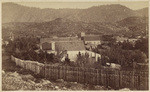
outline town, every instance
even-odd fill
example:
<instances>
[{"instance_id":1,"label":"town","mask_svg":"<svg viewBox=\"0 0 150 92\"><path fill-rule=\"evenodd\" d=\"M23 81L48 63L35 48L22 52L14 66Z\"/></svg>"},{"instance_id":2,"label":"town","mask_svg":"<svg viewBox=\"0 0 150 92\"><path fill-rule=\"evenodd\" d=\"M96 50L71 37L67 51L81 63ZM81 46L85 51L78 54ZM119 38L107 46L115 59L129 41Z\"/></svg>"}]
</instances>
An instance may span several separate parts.
<instances>
[{"instance_id":1,"label":"town","mask_svg":"<svg viewBox=\"0 0 150 92\"><path fill-rule=\"evenodd\" d=\"M46 72L42 73L46 70L41 70L39 65L37 66L33 66L32 63L37 62L40 64L49 65L53 67L69 67L67 66L74 68L95 69L106 71L110 71L113 73L120 71L147 71L148 69L148 61L146 53L144 52L142 48L144 48L144 50L147 43L143 43L145 42L147 38L146 36L142 38L130 38L121 37L117 36L115 37L111 35L102 36L89 34L88 36L85 32L81 32L78 36L74 37L59 37L55 36L47 38L40 38L26 37L16 38L16 40L14 36L11 32L10 36L10 40L8 41L3 42L3 46L7 49L4 50L8 53L12 53L10 54L17 58L12 60L17 60L16 64L26 69L28 69L36 73L37 74L41 74L45 76L48 74ZM52 79L58 78L63 79L67 81L76 81L72 78L69 80L70 77L69 74L67 80L60 76L67 76L65 73L61 74L61 71L59 73L62 75L53 76ZM18 59L25 60L27 60L23 62L28 62L30 59L31 61L30 65L26 65L25 63L21 64L21 62L17 64ZM114 87L111 85L117 82L112 82L111 84L100 82L104 85ZM100 84L97 82L92 81L92 83L96 84ZM82 81L87 82L85 77ZM81 80L76 80L79 84ZM84 73L86 77L85 70L81 73ZM94 80L98 78L98 77L95 78L93 74ZM70 67L68 71L72 71ZM114 88L118 88L115 84ZM78 77L80 76L74 76L74 78ZM140 51L136 49L140 49L142 51ZM51 75L50 75L46 77L49 77L53 75ZM111 78L116 78L112 76ZM61 70L64 71L64 72L67 70ZM87 80L91 80L87 77L88 78ZM56 71L52 73L54 73L57 71L53 70ZM54 68L49 68L52 69ZM51 71L46 71L49 72ZM121 76L123 75L118 75ZM106 78L108 77L107 75Z\"/></svg>"},{"instance_id":2,"label":"town","mask_svg":"<svg viewBox=\"0 0 150 92\"><path fill-rule=\"evenodd\" d=\"M52 62L53 62L53 58L50 58L48 61L48 57L45 58L45 62L44 60L37 60L37 57L35 57L36 55L32 55L33 57L30 57L23 55L20 57L21 54L23 54L24 49L28 50L29 48L29 53L26 53L26 55L30 53L31 52L32 54L34 53L38 54L42 53L46 53L49 57L56 56L57 60L59 60L55 62L66 62L66 60L71 63L79 62L81 63L86 62L87 65L87 61L88 62L92 64L93 63L99 62L101 68L101 65L105 67L112 68L116 68L120 69L124 67L126 67L133 69L133 65L135 69L135 66L139 65L138 68L141 67L145 68L145 71L148 67L148 59L146 59L148 53L145 52L145 54L141 52L138 53L139 54L141 53L141 55L136 55L132 57L131 58L135 57L136 59L140 57L141 57L139 61L138 62L134 60L129 62L126 62L120 61L116 59L116 61L110 60L113 57L107 55L109 55L110 54L106 52L112 50L112 48L117 50L116 47L121 48L120 50L126 50L133 51L139 48L139 47L143 48L140 45L140 43L144 43L141 41L146 41L147 37L140 38L139 36L136 38L129 38L116 36L114 37L110 35L103 36L88 34L90 35L86 35L84 31L77 35L79 36L71 37L59 37L55 36L48 38L34 38L30 37L24 38L26 37L19 38L15 40L14 38L15 38L13 34L11 32L10 37L10 41L12 42L5 41L3 42L3 46L10 48L9 45L10 44L16 41L18 41L18 43L15 43L13 44L17 46L14 48L12 48L17 57L24 59L29 59L34 60L45 63ZM125 65L125 63L131 64L126 66ZM25 45L30 45L32 46L28 47ZM28 40L26 44L25 41L25 40ZM29 41L31 41L34 40L34 43ZM20 42L19 43L20 40L24 40ZM143 54L145 56L140 56ZM116 56L119 57L120 55ZM118 54L116 53L115 53L116 55ZM21 46L22 45L23 45L25 46ZM106 55L103 54L108 54Z\"/></svg>"},{"instance_id":3,"label":"town","mask_svg":"<svg viewBox=\"0 0 150 92\"><path fill-rule=\"evenodd\" d=\"M142 10L136 11L126 7L123 5L115 4L109 5L95 6L85 9L45 9L41 9L30 7L26 7L19 4L11 3L3 3L3 9L8 9L13 7L18 11L31 12L26 17L21 16L27 13L25 13L18 15L23 17L9 20L14 17L8 17L4 18L2 28L2 89L7 91L8 90L148 90L149 85L148 78L149 61L148 42L149 37L148 34L148 15L142 12L147 10L147 8L143 8ZM32 12L42 14L45 14L44 17L32 16L34 15ZM89 15L95 13L96 13L94 18ZM63 15L64 13L64 17L59 16L59 13ZM88 11L93 12L88 14L87 10ZM105 17L100 12L104 13ZM119 14L125 13L123 15L119 15ZM114 14L113 17L109 15ZM121 9L119 10L117 12L116 9ZM57 13L53 12L57 10ZM132 13L127 16L128 13ZM119 11L123 11L122 13ZM15 8L20 7L22 8ZM33 12L28 11L30 10Z\"/></svg>"}]
</instances>

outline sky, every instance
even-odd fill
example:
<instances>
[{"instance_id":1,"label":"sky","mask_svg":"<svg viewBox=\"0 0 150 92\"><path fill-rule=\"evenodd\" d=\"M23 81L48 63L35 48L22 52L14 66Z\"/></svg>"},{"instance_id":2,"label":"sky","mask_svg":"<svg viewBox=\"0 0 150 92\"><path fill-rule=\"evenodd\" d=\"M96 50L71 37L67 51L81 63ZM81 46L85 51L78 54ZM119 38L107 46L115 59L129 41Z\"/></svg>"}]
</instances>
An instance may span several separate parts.
<instances>
[{"instance_id":1,"label":"sky","mask_svg":"<svg viewBox=\"0 0 150 92\"><path fill-rule=\"evenodd\" d=\"M42 8L40 9L47 8L53 8L57 9L62 8L78 8L83 9L88 8L94 6L105 5L116 4L120 4L125 6L129 8L134 10L141 9L147 7L148 7L148 2L144 1L143 2L141 1L136 2L134 1L130 2L132 1L128 2L102 2L98 1L100 2L16 2L14 3L20 4L26 6L33 7Z\"/></svg>"}]
</instances>

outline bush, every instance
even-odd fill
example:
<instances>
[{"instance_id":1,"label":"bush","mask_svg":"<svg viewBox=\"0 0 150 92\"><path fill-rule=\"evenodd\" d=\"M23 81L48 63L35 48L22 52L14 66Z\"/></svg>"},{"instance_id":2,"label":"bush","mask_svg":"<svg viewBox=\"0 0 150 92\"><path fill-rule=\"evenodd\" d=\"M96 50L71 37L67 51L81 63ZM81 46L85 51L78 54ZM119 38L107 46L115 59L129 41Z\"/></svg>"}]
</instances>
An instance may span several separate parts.
<instances>
[{"instance_id":1,"label":"bush","mask_svg":"<svg viewBox=\"0 0 150 92\"><path fill-rule=\"evenodd\" d=\"M146 54L145 56L144 53L143 53L139 50L124 50L120 48L111 48L110 50L106 50L106 51L102 53L102 61L113 63L119 64L123 67L130 68L133 66L133 62L135 62L140 63L138 62L143 63L144 63L146 58ZM108 59L106 57L107 55Z\"/></svg>"}]
</instances>

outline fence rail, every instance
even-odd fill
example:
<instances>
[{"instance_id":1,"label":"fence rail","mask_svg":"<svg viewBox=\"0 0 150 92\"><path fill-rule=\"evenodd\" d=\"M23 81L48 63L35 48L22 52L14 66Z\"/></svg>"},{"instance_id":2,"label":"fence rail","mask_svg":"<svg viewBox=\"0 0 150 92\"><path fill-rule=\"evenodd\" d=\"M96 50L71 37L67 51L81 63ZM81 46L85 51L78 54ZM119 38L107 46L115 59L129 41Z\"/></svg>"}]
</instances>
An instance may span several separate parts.
<instances>
[{"instance_id":1,"label":"fence rail","mask_svg":"<svg viewBox=\"0 0 150 92\"><path fill-rule=\"evenodd\" d=\"M65 81L69 81L83 83L87 83L97 85L102 85L107 87L109 86L115 89L125 88L129 88L133 90L148 90L148 72L144 71L125 71L115 70L101 69L85 68L77 67L61 66L57 66L47 65L33 61L27 60L23 60L16 58L13 56L11 56L11 60L15 62L16 64L17 65L23 68L30 70L36 74L38 74L48 79L64 79Z\"/></svg>"}]
</instances>

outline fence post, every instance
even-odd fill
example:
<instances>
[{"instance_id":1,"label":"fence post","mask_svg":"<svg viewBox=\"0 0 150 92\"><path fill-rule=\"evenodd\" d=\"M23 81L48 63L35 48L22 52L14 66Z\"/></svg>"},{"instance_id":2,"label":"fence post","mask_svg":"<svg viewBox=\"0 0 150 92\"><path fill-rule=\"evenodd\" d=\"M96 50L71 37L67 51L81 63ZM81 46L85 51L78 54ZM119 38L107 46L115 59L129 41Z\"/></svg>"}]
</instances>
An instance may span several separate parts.
<instances>
[{"instance_id":1,"label":"fence post","mask_svg":"<svg viewBox=\"0 0 150 92\"><path fill-rule=\"evenodd\" d=\"M132 89L134 89L135 85L134 86L134 81L135 71L133 69L132 74Z\"/></svg>"},{"instance_id":2,"label":"fence post","mask_svg":"<svg viewBox=\"0 0 150 92\"><path fill-rule=\"evenodd\" d=\"M116 78L115 78L115 83L117 86L116 86L116 89L119 89L120 88L120 71L118 70L115 73ZM116 79L117 78L117 79Z\"/></svg>"},{"instance_id":3,"label":"fence post","mask_svg":"<svg viewBox=\"0 0 150 92\"><path fill-rule=\"evenodd\" d=\"M141 89L140 80L140 74L138 74L138 89L140 90ZM141 72L140 71L140 73L141 73Z\"/></svg>"},{"instance_id":4,"label":"fence post","mask_svg":"<svg viewBox=\"0 0 150 92\"><path fill-rule=\"evenodd\" d=\"M66 66L64 66L64 80L66 80Z\"/></svg>"},{"instance_id":5,"label":"fence post","mask_svg":"<svg viewBox=\"0 0 150 92\"><path fill-rule=\"evenodd\" d=\"M99 85L99 73L97 68L96 71L96 81L97 83L95 84Z\"/></svg>"},{"instance_id":6,"label":"fence post","mask_svg":"<svg viewBox=\"0 0 150 92\"><path fill-rule=\"evenodd\" d=\"M77 69L77 82L79 82L79 66Z\"/></svg>"},{"instance_id":7,"label":"fence post","mask_svg":"<svg viewBox=\"0 0 150 92\"><path fill-rule=\"evenodd\" d=\"M148 90L149 88L149 79L148 72L146 72L146 77L145 75L146 79L145 83L146 81L146 88L144 89Z\"/></svg>"},{"instance_id":8,"label":"fence post","mask_svg":"<svg viewBox=\"0 0 150 92\"><path fill-rule=\"evenodd\" d=\"M118 90L120 87L120 71L118 71L117 75L118 73Z\"/></svg>"},{"instance_id":9,"label":"fence post","mask_svg":"<svg viewBox=\"0 0 150 92\"><path fill-rule=\"evenodd\" d=\"M66 70L65 74L66 72L65 76L67 82L68 81L67 76L67 66L65 67L66 69L64 70Z\"/></svg>"},{"instance_id":10,"label":"fence post","mask_svg":"<svg viewBox=\"0 0 150 92\"><path fill-rule=\"evenodd\" d=\"M44 70L43 75L46 79L46 73L45 75L46 71L46 65L44 64L43 70Z\"/></svg>"},{"instance_id":11,"label":"fence post","mask_svg":"<svg viewBox=\"0 0 150 92\"><path fill-rule=\"evenodd\" d=\"M55 67L57 68L57 79L60 79L59 74L60 76L60 66Z\"/></svg>"},{"instance_id":12,"label":"fence post","mask_svg":"<svg viewBox=\"0 0 150 92\"><path fill-rule=\"evenodd\" d=\"M119 71L119 88L123 87L122 86L122 71Z\"/></svg>"},{"instance_id":13,"label":"fence post","mask_svg":"<svg viewBox=\"0 0 150 92\"><path fill-rule=\"evenodd\" d=\"M104 71L106 72L106 88L108 88L108 72L107 71L109 70Z\"/></svg>"},{"instance_id":14,"label":"fence post","mask_svg":"<svg viewBox=\"0 0 150 92\"><path fill-rule=\"evenodd\" d=\"M72 69L72 78L73 76L72 80L74 83L75 79L74 72L74 66Z\"/></svg>"}]
</instances>

